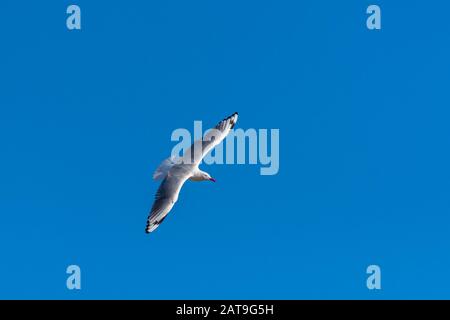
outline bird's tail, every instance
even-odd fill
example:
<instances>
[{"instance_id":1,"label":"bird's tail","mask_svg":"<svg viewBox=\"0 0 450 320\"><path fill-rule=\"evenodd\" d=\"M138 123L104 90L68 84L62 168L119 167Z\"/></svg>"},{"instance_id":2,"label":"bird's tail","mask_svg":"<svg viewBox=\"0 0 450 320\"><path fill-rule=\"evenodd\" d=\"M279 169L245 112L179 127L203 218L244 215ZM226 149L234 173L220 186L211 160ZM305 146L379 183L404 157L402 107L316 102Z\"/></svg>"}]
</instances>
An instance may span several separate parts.
<instances>
[{"instance_id":1,"label":"bird's tail","mask_svg":"<svg viewBox=\"0 0 450 320\"><path fill-rule=\"evenodd\" d=\"M155 171L153 175L153 179L155 180L164 179L169 171L172 167L172 166L176 164L178 160L177 159L177 158L172 156L161 162L161 163Z\"/></svg>"}]
</instances>

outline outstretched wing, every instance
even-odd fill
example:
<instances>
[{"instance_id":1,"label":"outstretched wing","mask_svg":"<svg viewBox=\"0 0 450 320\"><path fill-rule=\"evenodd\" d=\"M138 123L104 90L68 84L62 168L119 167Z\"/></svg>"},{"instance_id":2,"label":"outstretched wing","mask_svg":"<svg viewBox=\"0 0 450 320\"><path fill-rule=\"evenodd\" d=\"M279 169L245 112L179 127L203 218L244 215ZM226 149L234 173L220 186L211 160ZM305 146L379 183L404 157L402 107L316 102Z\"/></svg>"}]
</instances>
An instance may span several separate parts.
<instances>
[{"instance_id":1,"label":"outstretched wing","mask_svg":"<svg viewBox=\"0 0 450 320\"><path fill-rule=\"evenodd\" d=\"M182 158L183 163L188 164L193 164L198 165L205 155L213 149L217 145L221 143L223 139L227 136L232 128L234 128L238 118L238 114L236 111L235 113L219 122L215 127L207 132L203 138L194 142L189 149L188 148Z\"/></svg>"},{"instance_id":2,"label":"outstretched wing","mask_svg":"<svg viewBox=\"0 0 450 320\"><path fill-rule=\"evenodd\" d=\"M159 187L155 197L155 200L148 218L147 220L146 233L154 231L165 218L172 208L177 200L181 188L188 177L187 175L174 175L169 172L164 179Z\"/></svg>"}]
</instances>

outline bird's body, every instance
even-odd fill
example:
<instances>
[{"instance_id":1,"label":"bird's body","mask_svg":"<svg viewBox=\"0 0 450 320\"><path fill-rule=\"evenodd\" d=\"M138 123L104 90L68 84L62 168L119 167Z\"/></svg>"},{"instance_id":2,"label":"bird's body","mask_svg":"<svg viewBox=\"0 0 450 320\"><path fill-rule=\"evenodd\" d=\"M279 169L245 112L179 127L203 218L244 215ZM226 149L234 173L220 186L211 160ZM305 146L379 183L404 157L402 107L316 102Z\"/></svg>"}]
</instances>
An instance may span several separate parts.
<instances>
[{"instance_id":1,"label":"bird's body","mask_svg":"<svg viewBox=\"0 0 450 320\"><path fill-rule=\"evenodd\" d=\"M183 185L188 179L192 181L202 181L209 180L215 182L215 180L207 173L199 169L199 165L203 157L225 138L234 126L239 114L235 113L221 121L201 139L196 141L186 152L182 158L169 158L163 161L153 175L154 180L163 179L163 180L156 194L154 203L147 221L146 232L149 233L155 230L162 222L173 207L178 198L179 193Z\"/></svg>"}]
</instances>

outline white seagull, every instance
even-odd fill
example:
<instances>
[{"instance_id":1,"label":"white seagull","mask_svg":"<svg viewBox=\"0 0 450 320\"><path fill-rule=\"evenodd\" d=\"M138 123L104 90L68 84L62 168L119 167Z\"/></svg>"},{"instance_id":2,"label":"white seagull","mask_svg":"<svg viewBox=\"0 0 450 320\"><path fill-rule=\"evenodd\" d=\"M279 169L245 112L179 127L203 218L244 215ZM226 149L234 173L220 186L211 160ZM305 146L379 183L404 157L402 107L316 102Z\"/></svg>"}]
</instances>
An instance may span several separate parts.
<instances>
[{"instance_id":1,"label":"white seagull","mask_svg":"<svg viewBox=\"0 0 450 320\"><path fill-rule=\"evenodd\" d=\"M199 164L205 155L209 152L225 138L236 124L238 117L238 113L236 112L218 123L213 129L208 131L203 138L196 141L186 151L182 158L177 158L170 157L162 162L153 175L153 180L164 179L157 191L151 211L147 220L146 233L152 232L160 225L172 208L177 200L180 191L186 180L197 181L203 181L208 180L214 182L216 181L208 173L199 169Z\"/></svg>"}]
</instances>

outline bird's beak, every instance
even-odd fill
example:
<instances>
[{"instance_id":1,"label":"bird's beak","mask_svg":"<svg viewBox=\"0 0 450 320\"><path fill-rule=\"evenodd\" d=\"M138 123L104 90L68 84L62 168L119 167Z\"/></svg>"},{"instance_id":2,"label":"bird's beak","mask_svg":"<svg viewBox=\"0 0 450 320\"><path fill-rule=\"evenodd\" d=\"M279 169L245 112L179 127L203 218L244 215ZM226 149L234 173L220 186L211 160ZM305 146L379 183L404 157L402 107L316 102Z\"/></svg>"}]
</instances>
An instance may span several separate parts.
<instances>
[{"instance_id":1,"label":"bird's beak","mask_svg":"<svg viewBox=\"0 0 450 320\"><path fill-rule=\"evenodd\" d=\"M215 182L217 181L213 178L208 179L213 182Z\"/></svg>"}]
</instances>

